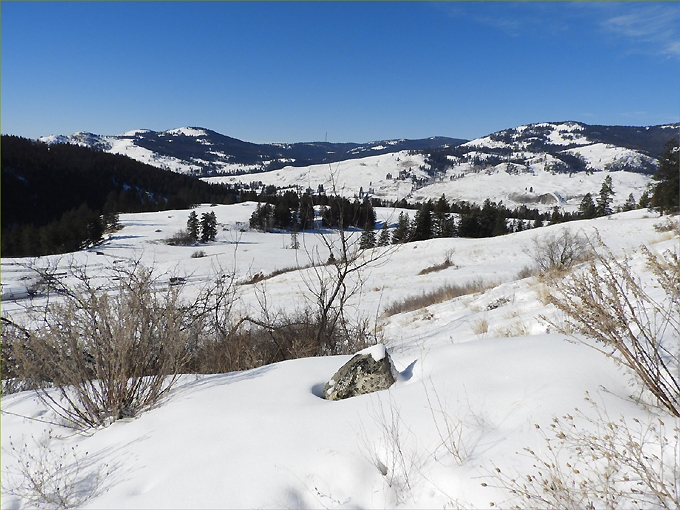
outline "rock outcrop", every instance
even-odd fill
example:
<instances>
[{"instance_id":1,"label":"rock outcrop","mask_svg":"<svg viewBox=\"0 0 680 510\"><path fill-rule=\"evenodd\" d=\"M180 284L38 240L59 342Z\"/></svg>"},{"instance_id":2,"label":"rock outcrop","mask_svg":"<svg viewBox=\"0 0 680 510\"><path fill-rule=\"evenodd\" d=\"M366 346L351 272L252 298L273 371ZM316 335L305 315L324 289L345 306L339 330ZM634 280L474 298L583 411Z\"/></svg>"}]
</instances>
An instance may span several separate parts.
<instances>
[{"instance_id":1,"label":"rock outcrop","mask_svg":"<svg viewBox=\"0 0 680 510\"><path fill-rule=\"evenodd\" d=\"M389 388L396 380L396 370L384 345L380 344L359 352L337 371L325 385L323 395L328 400L340 400Z\"/></svg>"}]
</instances>

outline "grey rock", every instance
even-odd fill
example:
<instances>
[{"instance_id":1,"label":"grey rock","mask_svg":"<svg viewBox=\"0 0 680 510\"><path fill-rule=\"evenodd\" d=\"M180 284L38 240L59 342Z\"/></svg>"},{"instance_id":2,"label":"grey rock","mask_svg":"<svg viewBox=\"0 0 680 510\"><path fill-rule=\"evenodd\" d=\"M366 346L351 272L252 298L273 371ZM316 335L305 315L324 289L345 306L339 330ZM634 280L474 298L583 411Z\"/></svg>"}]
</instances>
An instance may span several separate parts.
<instances>
[{"instance_id":1,"label":"grey rock","mask_svg":"<svg viewBox=\"0 0 680 510\"><path fill-rule=\"evenodd\" d=\"M389 388L396 380L396 372L389 354L381 344L358 353L339 369L325 385L323 395L328 400L340 400Z\"/></svg>"}]
</instances>

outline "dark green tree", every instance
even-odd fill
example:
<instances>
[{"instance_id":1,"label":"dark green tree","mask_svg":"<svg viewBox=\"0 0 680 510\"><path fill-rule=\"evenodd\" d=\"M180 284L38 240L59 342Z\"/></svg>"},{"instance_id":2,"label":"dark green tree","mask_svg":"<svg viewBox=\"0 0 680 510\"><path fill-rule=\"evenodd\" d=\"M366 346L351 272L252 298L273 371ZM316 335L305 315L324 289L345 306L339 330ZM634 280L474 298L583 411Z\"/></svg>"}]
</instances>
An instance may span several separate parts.
<instances>
[{"instance_id":1,"label":"dark green tree","mask_svg":"<svg viewBox=\"0 0 680 510\"><path fill-rule=\"evenodd\" d=\"M187 231L191 239L196 242L199 238L200 227L199 219L195 211L191 211L188 218L187 223Z\"/></svg>"},{"instance_id":2,"label":"dark green tree","mask_svg":"<svg viewBox=\"0 0 680 510\"><path fill-rule=\"evenodd\" d=\"M605 216L613 214L611 207L612 200L615 193L613 189L611 176L607 175L602 183L597 200L596 209L596 216Z\"/></svg>"},{"instance_id":3,"label":"dark green tree","mask_svg":"<svg viewBox=\"0 0 680 510\"><path fill-rule=\"evenodd\" d=\"M201 214L201 242L206 243L204 242L214 241L217 235L217 222L215 213L211 211L211 212Z\"/></svg>"},{"instance_id":4,"label":"dark green tree","mask_svg":"<svg viewBox=\"0 0 680 510\"><path fill-rule=\"evenodd\" d=\"M364 228L360 237L359 245L360 249L368 249L376 247L376 238L375 233L372 227L367 223Z\"/></svg>"},{"instance_id":5,"label":"dark green tree","mask_svg":"<svg viewBox=\"0 0 680 510\"><path fill-rule=\"evenodd\" d=\"M308 194L305 194L300 198L299 215L300 230L305 230L310 229L314 227L314 219L315 215L313 201L312 196Z\"/></svg>"},{"instance_id":6,"label":"dark green tree","mask_svg":"<svg viewBox=\"0 0 680 510\"><path fill-rule=\"evenodd\" d=\"M433 205L431 201L429 201L421 205L420 210L416 213L412 227L411 240L418 241L430 239L433 237L432 230L432 213Z\"/></svg>"},{"instance_id":7,"label":"dark green tree","mask_svg":"<svg viewBox=\"0 0 680 510\"><path fill-rule=\"evenodd\" d=\"M637 206L633 193L630 193L630 194L623 206L623 211L629 211L634 210L638 207Z\"/></svg>"},{"instance_id":8,"label":"dark green tree","mask_svg":"<svg viewBox=\"0 0 680 510\"><path fill-rule=\"evenodd\" d=\"M579 209L579 213L582 218L586 219L590 219L596 217L596 208L591 194L587 193L583 198L580 204Z\"/></svg>"},{"instance_id":9,"label":"dark green tree","mask_svg":"<svg viewBox=\"0 0 680 510\"><path fill-rule=\"evenodd\" d=\"M390 244L390 232L388 229L387 222L384 222L382 227L380 231L380 234L377 241L377 246L386 246Z\"/></svg>"},{"instance_id":10,"label":"dark green tree","mask_svg":"<svg viewBox=\"0 0 680 510\"><path fill-rule=\"evenodd\" d=\"M656 183L653 187L650 202L651 207L661 213L678 211L679 205L680 183L680 172L679 155L680 151L677 139L673 139L666 143L665 150L653 178Z\"/></svg>"},{"instance_id":11,"label":"dark green tree","mask_svg":"<svg viewBox=\"0 0 680 510\"><path fill-rule=\"evenodd\" d=\"M399 215L397 225L392 235L392 243L394 244L407 243L410 239L409 216L402 211Z\"/></svg>"}]
</instances>

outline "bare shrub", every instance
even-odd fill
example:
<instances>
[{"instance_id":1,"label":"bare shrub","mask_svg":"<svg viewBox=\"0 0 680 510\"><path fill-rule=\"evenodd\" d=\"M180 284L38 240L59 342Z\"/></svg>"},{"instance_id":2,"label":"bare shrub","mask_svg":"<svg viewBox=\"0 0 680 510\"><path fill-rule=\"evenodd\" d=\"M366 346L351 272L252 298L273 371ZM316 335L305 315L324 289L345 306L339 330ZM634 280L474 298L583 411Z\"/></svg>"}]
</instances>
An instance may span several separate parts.
<instances>
[{"instance_id":1,"label":"bare shrub","mask_svg":"<svg viewBox=\"0 0 680 510\"><path fill-rule=\"evenodd\" d=\"M576 264L587 260L591 255L591 246L586 237L580 234L574 234L571 230L564 228L558 233L554 231L541 237L534 237L532 245L528 252L541 272L560 271L567 270Z\"/></svg>"},{"instance_id":2,"label":"bare shrub","mask_svg":"<svg viewBox=\"0 0 680 510\"><path fill-rule=\"evenodd\" d=\"M428 387L424 385L425 393L429 408L440 442L432 454L436 461L439 449L444 448L453 458L458 465L462 465L468 460L474 449L477 440L472 436L470 422L480 426L484 422L478 415L473 412L468 402L465 411L459 402L453 414L447 407L447 403L443 401L433 384L432 389L433 398Z\"/></svg>"},{"instance_id":3,"label":"bare shrub","mask_svg":"<svg viewBox=\"0 0 680 510\"><path fill-rule=\"evenodd\" d=\"M655 231L660 232L672 232L676 235L680 233L680 224L678 221L678 215L673 215L675 216L665 218L665 221L658 223L654 224Z\"/></svg>"},{"instance_id":4,"label":"bare shrub","mask_svg":"<svg viewBox=\"0 0 680 510\"><path fill-rule=\"evenodd\" d=\"M494 287L498 284L485 282L479 278L461 285L449 283L426 293L425 291L420 295L407 297L400 301L390 304L385 310L384 314L388 316L417 310L428 306L446 301L465 295L474 294Z\"/></svg>"},{"instance_id":5,"label":"bare shrub","mask_svg":"<svg viewBox=\"0 0 680 510\"><path fill-rule=\"evenodd\" d=\"M419 471L423 462L418 451L414 434L405 423L398 407L389 391L389 408L385 409L381 399L377 399L377 407L370 412L374 423L379 428L379 437L375 440L371 440L364 426L358 434L359 447L369 461L379 471L388 487L392 490L396 500L395 504L402 504L411 497L414 484L414 478Z\"/></svg>"},{"instance_id":6,"label":"bare shrub","mask_svg":"<svg viewBox=\"0 0 680 510\"><path fill-rule=\"evenodd\" d=\"M605 354L631 370L661 406L674 416L680 416L679 348L680 338L680 266L677 253L666 252L662 255L654 255L645 247L641 248L656 283L666 296L659 301L650 295L638 278L634 276L627 257L617 260L608 248L599 240L603 253L591 261L587 269L553 281L550 300L565 316L564 322L560 322L541 316L543 320L560 332L566 334L580 342L583 336L596 342L586 344Z\"/></svg>"},{"instance_id":7,"label":"bare shrub","mask_svg":"<svg viewBox=\"0 0 680 510\"><path fill-rule=\"evenodd\" d=\"M517 274L517 279L523 279L535 276L539 274L540 270L535 266L531 266L527 265L522 268Z\"/></svg>"},{"instance_id":8,"label":"bare shrub","mask_svg":"<svg viewBox=\"0 0 680 510\"><path fill-rule=\"evenodd\" d=\"M51 430L47 435L39 440L32 438L35 446L24 445L16 446L10 439L10 447L5 453L16 460L16 464L9 464L3 475L2 485L3 497L13 496L19 499L22 505L31 508L55 508L60 509L79 508L90 499L100 494L103 490L108 464L98 465L88 458L88 452L82 453L74 447L57 451L53 449Z\"/></svg>"},{"instance_id":9,"label":"bare shrub","mask_svg":"<svg viewBox=\"0 0 680 510\"><path fill-rule=\"evenodd\" d=\"M206 252L203 250L197 250L192 253L191 258L202 258L207 256Z\"/></svg>"},{"instance_id":10,"label":"bare shrub","mask_svg":"<svg viewBox=\"0 0 680 510\"><path fill-rule=\"evenodd\" d=\"M679 429L676 424L672 431L672 444L669 440L665 423L649 413L644 423L636 418L628 420L623 417L613 419L587 396L586 398L596 412L596 418L589 417L577 409L574 417L570 414L554 419L547 432L537 424L535 426L544 443L538 452L524 447L524 452L533 462L533 469L527 474L514 473L508 474L496 467L490 476L499 484L494 486L507 489L513 496L514 508L554 508L558 509L591 508L653 508L676 509L680 506L680 492L678 450Z\"/></svg>"},{"instance_id":11,"label":"bare shrub","mask_svg":"<svg viewBox=\"0 0 680 510\"><path fill-rule=\"evenodd\" d=\"M171 246L190 246L196 244L196 239L186 230L181 230L176 232L171 236L163 240L164 243Z\"/></svg>"},{"instance_id":12,"label":"bare shrub","mask_svg":"<svg viewBox=\"0 0 680 510\"><path fill-rule=\"evenodd\" d=\"M23 328L27 335L13 339L12 354L16 362L15 369L22 379L35 382L39 398L71 426L86 427L105 425L117 419L133 416L155 405L169 390L180 372L185 356L185 348L189 333L178 287L167 287L161 291L156 291L157 279L151 270L138 265L130 269L115 269L115 281L110 288L99 287L82 272L74 271L76 285L68 286L61 280L55 280L45 306L30 313L32 327ZM53 389L46 387L45 382L52 383Z\"/></svg>"}]
</instances>

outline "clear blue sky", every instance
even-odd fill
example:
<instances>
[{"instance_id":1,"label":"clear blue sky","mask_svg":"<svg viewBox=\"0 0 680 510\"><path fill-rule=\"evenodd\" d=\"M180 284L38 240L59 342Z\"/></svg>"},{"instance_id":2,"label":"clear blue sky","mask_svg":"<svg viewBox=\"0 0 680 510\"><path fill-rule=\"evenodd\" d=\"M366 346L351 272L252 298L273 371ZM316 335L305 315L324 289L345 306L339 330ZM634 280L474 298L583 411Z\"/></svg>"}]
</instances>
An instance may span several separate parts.
<instances>
[{"instance_id":1,"label":"clear blue sky","mask_svg":"<svg viewBox=\"0 0 680 510\"><path fill-rule=\"evenodd\" d=\"M610 125L652 125L678 122L680 114L680 2L218 2L28 2L3 0L0 5L1 33L1 132L33 138L84 131L112 135L139 128L162 130L197 125L252 142L345 141L361 142L395 138L420 138L438 135L472 139L502 129L535 122L571 120Z\"/></svg>"}]
</instances>

